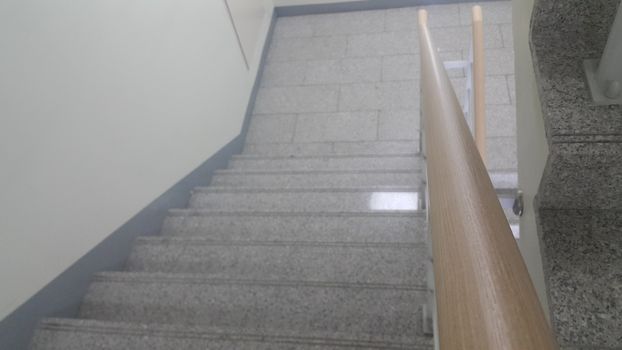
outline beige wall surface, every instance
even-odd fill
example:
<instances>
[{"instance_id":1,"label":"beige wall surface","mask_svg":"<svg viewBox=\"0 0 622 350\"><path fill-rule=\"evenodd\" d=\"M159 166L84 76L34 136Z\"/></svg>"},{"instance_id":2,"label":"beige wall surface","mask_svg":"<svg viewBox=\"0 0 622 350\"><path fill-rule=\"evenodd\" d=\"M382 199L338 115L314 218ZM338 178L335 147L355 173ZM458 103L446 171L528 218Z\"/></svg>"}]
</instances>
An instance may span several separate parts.
<instances>
[{"instance_id":1,"label":"beige wall surface","mask_svg":"<svg viewBox=\"0 0 622 350\"><path fill-rule=\"evenodd\" d=\"M103 0L83 1L7 0L0 3L0 259L0 320L11 312L130 218L239 134L258 64L258 55L251 56L250 71L246 66L224 1L189 0L182 3L171 0L139 0L135 1ZM246 16L237 24L256 33L255 51L260 51L272 13L272 0L265 0L265 11L256 11L257 1L247 3L255 9Z\"/></svg>"},{"instance_id":2,"label":"beige wall surface","mask_svg":"<svg viewBox=\"0 0 622 350\"><path fill-rule=\"evenodd\" d=\"M548 154L548 147L545 135L544 126L529 44L529 29L533 0L513 0L513 21L516 77L517 133L517 147L519 188L523 191L525 208L520 221L520 233L519 246L545 311L548 315L548 305L540 252L540 247L534 211L533 201L538 189Z\"/></svg>"}]
</instances>

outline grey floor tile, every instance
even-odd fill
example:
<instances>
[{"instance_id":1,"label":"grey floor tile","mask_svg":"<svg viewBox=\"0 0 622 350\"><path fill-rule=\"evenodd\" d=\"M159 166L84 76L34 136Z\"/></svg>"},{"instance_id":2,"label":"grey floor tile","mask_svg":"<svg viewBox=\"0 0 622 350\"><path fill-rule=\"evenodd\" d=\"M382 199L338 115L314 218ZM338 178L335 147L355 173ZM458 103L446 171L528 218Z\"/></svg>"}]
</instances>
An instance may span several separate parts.
<instances>
[{"instance_id":1,"label":"grey floor tile","mask_svg":"<svg viewBox=\"0 0 622 350\"><path fill-rule=\"evenodd\" d=\"M313 23L314 31L314 35L319 36L324 36L343 35L382 32L384 30L385 16L384 11L354 11L350 12L334 13L315 16Z\"/></svg>"},{"instance_id":2,"label":"grey floor tile","mask_svg":"<svg viewBox=\"0 0 622 350\"><path fill-rule=\"evenodd\" d=\"M440 51L451 51L464 50L468 52L471 46L472 40L472 30L471 26L456 26L450 27L430 28L431 37L434 44L438 49ZM485 48L503 48L503 42L500 29L498 25L484 25L484 44Z\"/></svg>"},{"instance_id":3,"label":"grey floor tile","mask_svg":"<svg viewBox=\"0 0 622 350\"><path fill-rule=\"evenodd\" d=\"M486 104L510 104L509 91L507 81L505 76L487 76L485 81L486 99Z\"/></svg>"},{"instance_id":4,"label":"grey floor tile","mask_svg":"<svg viewBox=\"0 0 622 350\"><path fill-rule=\"evenodd\" d=\"M305 66L303 62L293 61L286 61L282 62L274 62L266 64L261 78L261 86L268 87L283 86L296 85L300 85L303 83L305 71Z\"/></svg>"},{"instance_id":5,"label":"grey floor tile","mask_svg":"<svg viewBox=\"0 0 622 350\"><path fill-rule=\"evenodd\" d=\"M306 64L304 83L307 84L336 84L341 83L342 79L341 66L341 61L337 60L318 60L316 61L307 61Z\"/></svg>"},{"instance_id":6,"label":"grey floor tile","mask_svg":"<svg viewBox=\"0 0 622 350\"><path fill-rule=\"evenodd\" d=\"M384 110L405 109L416 109L419 105L419 81L415 80L409 80L407 81L395 81L389 82L343 85L341 91L339 109L343 111L369 110L372 109Z\"/></svg>"},{"instance_id":7,"label":"grey floor tile","mask_svg":"<svg viewBox=\"0 0 622 350\"><path fill-rule=\"evenodd\" d=\"M277 156L295 156L316 155L329 154L333 153L333 144L324 142L320 143L305 143L301 144L287 143L249 143L247 142L244 147L243 154L250 155Z\"/></svg>"},{"instance_id":8,"label":"grey floor tile","mask_svg":"<svg viewBox=\"0 0 622 350\"><path fill-rule=\"evenodd\" d=\"M254 109L254 113L261 114L295 113L314 112L328 112L337 110L338 98L339 91L337 86L308 86L300 87L296 86L288 87L260 88L257 97Z\"/></svg>"},{"instance_id":9,"label":"grey floor tile","mask_svg":"<svg viewBox=\"0 0 622 350\"><path fill-rule=\"evenodd\" d=\"M493 1L495 2L469 3L460 4L461 18L461 24L470 24L472 20L471 9L473 5L477 4L481 6L482 8L484 23L495 24L512 23L512 5L511 1Z\"/></svg>"},{"instance_id":10,"label":"grey floor tile","mask_svg":"<svg viewBox=\"0 0 622 350\"><path fill-rule=\"evenodd\" d=\"M293 138L296 121L296 115L282 114L284 115L252 115L248 132L246 139L246 142L253 142L257 143L268 142L291 142Z\"/></svg>"},{"instance_id":11,"label":"grey floor tile","mask_svg":"<svg viewBox=\"0 0 622 350\"><path fill-rule=\"evenodd\" d=\"M419 52L417 33L413 31L401 31L397 32L388 32L348 36L348 44L347 55L353 57L358 57L381 56L387 55L410 54Z\"/></svg>"},{"instance_id":12,"label":"grey floor tile","mask_svg":"<svg viewBox=\"0 0 622 350\"><path fill-rule=\"evenodd\" d=\"M347 40L345 36L333 36L329 37L295 38L284 38L273 41L268 54L268 62L279 61L302 60L316 60L341 58L345 56L347 45Z\"/></svg>"},{"instance_id":13,"label":"grey floor tile","mask_svg":"<svg viewBox=\"0 0 622 350\"><path fill-rule=\"evenodd\" d=\"M485 69L486 75L509 75L514 74L514 52L513 48L503 48L499 49L485 49Z\"/></svg>"},{"instance_id":14,"label":"grey floor tile","mask_svg":"<svg viewBox=\"0 0 622 350\"><path fill-rule=\"evenodd\" d=\"M396 56L387 56L383 57L382 68L382 77L383 81L404 80L412 80L419 79L420 75L420 55L398 55Z\"/></svg>"},{"instance_id":15,"label":"grey floor tile","mask_svg":"<svg viewBox=\"0 0 622 350\"><path fill-rule=\"evenodd\" d=\"M511 23L507 24L499 24L502 35L504 46L504 47L509 48L514 48L513 31L513 27Z\"/></svg>"},{"instance_id":16,"label":"grey floor tile","mask_svg":"<svg viewBox=\"0 0 622 350\"><path fill-rule=\"evenodd\" d=\"M295 16L293 17L278 17L275 26L273 36L274 40L285 38L307 38L313 36L313 29L312 22L313 16Z\"/></svg>"},{"instance_id":17,"label":"grey floor tile","mask_svg":"<svg viewBox=\"0 0 622 350\"><path fill-rule=\"evenodd\" d=\"M513 170L517 168L516 141L516 137L489 137L487 140L487 148L488 156L487 165L488 169L502 170Z\"/></svg>"},{"instance_id":18,"label":"grey floor tile","mask_svg":"<svg viewBox=\"0 0 622 350\"><path fill-rule=\"evenodd\" d=\"M516 137L516 108L512 105L486 105L487 135L491 137L510 136Z\"/></svg>"},{"instance_id":19,"label":"grey floor tile","mask_svg":"<svg viewBox=\"0 0 622 350\"><path fill-rule=\"evenodd\" d=\"M381 76L381 57L372 57L370 58L348 58L341 60L308 61L305 76L304 84L350 83L367 82L375 82L380 80Z\"/></svg>"},{"instance_id":20,"label":"grey floor tile","mask_svg":"<svg viewBox=\"0 0 622 350\"><path fill-rule=\"evenodd\" d=\"M419 110L420 92L420 85L419 80L410 80L404 81L385 82L379 83L380 89L380 109L385 110L406 109Z\"/></svg>"},{"instance_id":21,"label":"grey floor tile","mask_svg":"<svg viewBox=\"0 0 622 350\"><path fill-rule=\"evenodd\" d=\"M512 104L516 104L516 87L515 76L514 74L506 76L507 80L510 98Z\"/></svg>"},{"instance_id":22,"label":"grey floor tile","mask_svg":"<svg viewBox=\"0 0 622 350\"><path fill-rule=\"evenodd\" d=\"M360 83L356 84L341 85L340 93L339 110L344 111L369 110L372 109L380 109L380 89L377 83Z\"/></svg>"},{"instance_id":23,"label":"grey floor tile","mask_svg":"<svg viewBox=\"0 0 622 350\"><path fill-rule=\"evenodd\" d=\"M379 139L384 140L407 140L411 141L419 139L419 127L420 111L417 109L411 109L407 110L399 110L381 111L379 118Z\"/></svg>"},{"instance_id":24,"label":"grey floor tile","mask_svg":"<svg viewBox=\"0 0 622 350\"><path fill-rule=\"evenodd\" d=\"M418 30L418 13L419 9L427 9L429 17L428 26L433 27L454 26L460 24L459 6L451 4L453 5L432 5L420 7L407 7L387 10L386 25L387 31Z\"/></svg>"},{"instance_id":25,"label":"grey floor tile","mask_svg":"<svg viewBox=\"0 0 622 350\"><path fill-rule=\"evenodd\" d=\"M356 141L375 140L377 136L377 111L365 112L349 112L318 114L299 114L294 138L294 142L323 142L346 141Z\"/></svg>"},{"instance_id":26,"label":"grey floor tile","mask_svg":"<svg viewBox=\"0 0 622 350\"><path fill-rule=\"evenodd\" d=\"M341 66L342 82L345 83L372 82L381 81L382 61L381 57L370 57L368 58L346 58L341 61Z\"/></svg>"},{"instance_id":27,"label":"grey floor tile","mask_svg":"<svg viewBox=\"0 0 622 350\"><path fill-rule=\"evenodd\" d=\"M414 141L382 141L360 142L339 142L334 144L334 149L336 154L397 154L418 153L420 145L418 140Z\"/></svg>"}]
</instances>

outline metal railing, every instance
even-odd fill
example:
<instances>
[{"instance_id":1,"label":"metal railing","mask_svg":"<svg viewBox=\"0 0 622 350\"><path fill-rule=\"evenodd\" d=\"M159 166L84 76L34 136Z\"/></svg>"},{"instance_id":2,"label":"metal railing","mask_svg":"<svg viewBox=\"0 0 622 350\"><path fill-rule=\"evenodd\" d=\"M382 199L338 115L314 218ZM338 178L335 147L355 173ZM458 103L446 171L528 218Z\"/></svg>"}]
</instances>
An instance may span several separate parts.
<instances>
[{"instance_id":1,"label":"metal railing","mask_svg":"<svg viewBox=\"0 0 622 350\"><path fill-rule=\"evenodd\" d=\"M422 9L419 14L419 28L421 55L421 84L425 158L428 188L428 218L432 240L436 317L435 336L440 349L515 350L535 349L540 350L558 349L517 245L475 141L464 118L462 110L442 62L439 58L427 27L427 13ZM479 13L479 29L474 29L475 41L481 40L481 9L476 9L473 14ZM483 65L478 68L483 73Z\"/></svg>"}]
</instances>

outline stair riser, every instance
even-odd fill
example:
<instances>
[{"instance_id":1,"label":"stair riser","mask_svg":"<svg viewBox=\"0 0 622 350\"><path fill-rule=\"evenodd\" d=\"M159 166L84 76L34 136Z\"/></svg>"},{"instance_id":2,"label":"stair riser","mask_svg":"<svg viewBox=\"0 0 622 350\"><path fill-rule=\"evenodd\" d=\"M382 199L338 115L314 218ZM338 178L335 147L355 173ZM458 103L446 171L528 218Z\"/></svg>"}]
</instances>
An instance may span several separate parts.
<instances>
[{"instance_id":1,"label":"stair riser","mask_svg":"<svg viewBox=\"0 0 622 350\"><path fill-rule=\"evenodd\" d=\"M235 158L229 162L229 168L234 169L276 170L361 170L368 170L372 169L383 170L418 170L422 168L421 159L414 157L350 157L340 158L260 158L256 159L250 158Z\"/></svg>"},{"instance_id":2,"label":"stair riser","mask_svg":"<svg viewBox=\"0 0 622 350\"><path fill-rule=\"evenodd\" d=\"M168 216L163 225L163 234L174 236L199 236L217 240L259 240L282 241L329 242L360 242L417 243L425 241L427 231L425 221L422 217L392 216L368 216L230 216Z\"/></svg>"},{"instance_id":3,"label":"stair riser","mask_svg":"<svg viewBox=\"0 0 622 350\"><path fill-rule=\"evenodd\" d=\"M420 306L424 301L425 292L410 289L382 288L347 288L331 286L248 284L215 284L181 279L171 280L144 281L135 280L116 280L96 281L91 285L81 308L80 317L93 319L126 322L156 323L218 327L263 330L275 329L299 332L330 331L357 334L362 333L393 338L414 338L419 334L420 324L416 315Z\"/></svg>"},{"instance_id":4,"label":"stair riser","mask_svg":"<svg viewBox=\"0 0 622 350\"><path fill-rule=\"evenodd\" d=\"M389 190L380 190L365 192L240 192L236 193L218 192L194 192L189 203L190 208L219 210L220 211L250 212L259 211L295 212L370 212L392 210L399 210L412 211L421 209L422 199L421 193L415 192L396 192Z\"/></svg>"},{"instance_id":5,"label":"stair riser","mask_svg":"<svg viewBox=\"0 0 622 350\"><path fill-rule=\"evenodd\" d=\"M217 174L212 179L211 185L218 186L246 187L261 188L333 188L361 187L378 186L421 186L423 179L423 175L418 172L407 172L403 173L320 173L298 174Z\"/></svg>"},{"instance_id":6,"label":"stair riser","mask_svg":"<svg viewBox=\"0 0 622 350\"><path fill-rule=\"evenodd\" d=\"M281 280L296 280L338 282L381 283L401 283L425 285L425 261L427 253L424 245L405 248L364 246L356 247L321 245L253 245L249 246L233 245L209 245L189 242L185 244L137 244L129 258L128 269L133 271L180 273L196 273L219 278Z\"/></svg>"}]
</instances>

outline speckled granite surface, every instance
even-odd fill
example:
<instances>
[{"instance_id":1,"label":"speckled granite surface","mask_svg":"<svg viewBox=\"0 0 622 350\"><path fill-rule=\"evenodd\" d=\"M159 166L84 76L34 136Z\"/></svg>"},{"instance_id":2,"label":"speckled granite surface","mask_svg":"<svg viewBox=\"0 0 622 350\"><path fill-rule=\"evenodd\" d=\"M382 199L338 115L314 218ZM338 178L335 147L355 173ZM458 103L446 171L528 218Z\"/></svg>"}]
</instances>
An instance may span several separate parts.
<instances>
[{"instance_id":1,"label":"speckled granite surface","mask_svg":"<svg viewBox=\"0 0 622 350\"><path fill-rule=\"evenodd\" d=\"M577 346L591 346L622 347L622 234L622 212L573 210L540 210L540 218L544 234L542 238L544 255L546 256L545 267L548 273L549 298L555 330L561 343Z\"/></svg>"},{"instance_id":2,"label":"speckled granite surface","mask_svg":"<svg viewBox=\"0 0 622 350\"><path fill-rule=\"evenodd\" d=\"M593 104L585 80L582 65L583 59L600 57L620 0L587 1L569 0L564 1L536 0L532 20L531 46L550 153L540 187L538 203L545 274L547 279L553 325L563 349L622 349L622 106L597 106Z\"/></svg>"},{"instance_id":3,"label":"speckled granite surface","mask_svg":"<svg viewBox=\"0 0 622 350\"><path fill-rule=\"evenodd\" d=\"M541 201L546 207L567 208L622 208L622 198L619 194L622 184L622 106L597 106L593 104L585 80L582 65L583 59L599 57L606 43L607 35L620 0L586 1L562 1L540 0L535 3L532 21L531 43L547 137L551 148L551 154L542 184Z\"/></svg>"}]
</instances>

